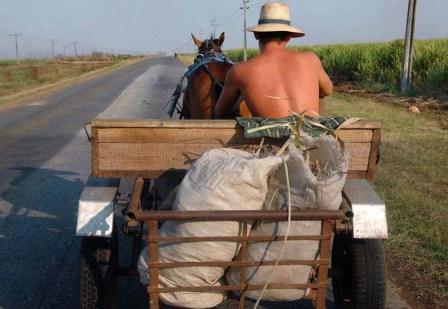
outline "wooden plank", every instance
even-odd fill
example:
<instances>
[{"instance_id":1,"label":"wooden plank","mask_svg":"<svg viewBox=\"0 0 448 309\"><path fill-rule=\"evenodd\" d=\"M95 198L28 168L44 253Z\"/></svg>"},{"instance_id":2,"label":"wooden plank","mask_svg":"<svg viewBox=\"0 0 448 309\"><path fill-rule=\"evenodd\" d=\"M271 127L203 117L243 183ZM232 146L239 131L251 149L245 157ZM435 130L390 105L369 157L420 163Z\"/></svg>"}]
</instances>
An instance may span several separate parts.
<instances>
[{"instance_id":1,"label":"wooden plank","mask_svg":"<svg viewBox=\"0 0 448 309\"><path fill-rule=\"evenodd\" d=\"M96 175L100 174L99 166L98 149L98 130L92 128L91 131L92 136L91 143L91 159L92 175Z\"/></svg>"},{"instance_id":2,"label":"wooden plank","mask_svg":"<svg viewBox=\"0 0 448 309\"><path fill-rule=\"evenodd\" d=\"M145 178L151 179L155 179L161 176L167 170L145 170L139 171L107 170L98 170L98 172L92 176L103 178L110 178L131 177L135 177L137 174ZM348 171L348 179L367 179L367 171Z\"/></svg>"},{"instance_id":3,"label":"wooden plank","mask_svg":"<svg viewBox=\"0 0 448 309\"><path fill-rule=\"evenodd\" d=\"M193 128L187 130L178 128L113 128L103 129L104 128L98 130L98 139L100 143L170 143L201 144L213 142L225 145L230 143L237 144L247 143L248 141L244 139L244 133L241 131L234 128L211 128L209 129Z\"/></svg>"},{"instance_id":4,"label":"wooden plank","mask_svg":"<svg viewBox=\"0 0 448 309\"><path fill-rule=\"evenodd\" d=\"M238 130L234 128L211 128L207 129L201 128L192 128L187 130L178 128L100 128L94 131L97 132L97 141L100 143L176 143L180 142L188 144L191 143L220 143L224 145L231 144L245 144L249 142L253 144L258 144L260 140L253 141L249 141L244 138L244 134L242 130ZM372 142L373 130L365 129L345 129L338 132L338 137L344 142Z\"/></svg>"},{"instance_id":5,"label":"wooden plank","mask_svg":"<svg viewBox=\"0 0 448 309\"><path fill-rule=\"evenodd\" d=\"M138 175L148 179L155 179L161 176L167 170L147 170L149 169L139 171L131 170L104 170L98 169L96 173L91 176L102 178L115 178L132 177L136 177L136 175Z\"/></svg>"},{"instance_id":6,"label":"wooden plank","mask_svg":"<svg viewBox=\"0 0 448 309\"><path fill-rule=\"evenodd\" d=\"M381 142L380 130L379 129L375 129L374 131L373 129L373 134L371 147L372 147L369 155L369 159L367 175L367 179L369 180L373 180L376 171L377 161L379 153L379 146Z\"/></svg>"},{"instance_id":7,"label":"wooden plank","mask_svg":"<svg viewBox=\"0 0 448 309\"><path fill-rule=\"evenodd\" d=\"M98 147L99 168L102 170L132 170L136 171L155 170L160 170L172 168L187 168L204 152L210 149L223 147L218 144L157 144L151 143L143 144L139 143L129 144L101 143ZM352 154L349 170L356 171L366 171L369 163L369 156L371 145L368 143L348 143L346 146Z\"/></svg>"},{"instance_id":8,"label":"wooden plank","mask_svg":"<svg viewBox=\"0 0 448 309\"><path fill-rule=\"evenodd\" d=\"M153 242L149 242L148 247L149 263L157 263L159 260L159 243L155 241L151 241ZM153 289L159 287L159 268L148 267L149 277L149 287ZM150 292L149 299L149 308L154 309L159 309L159 293L155 292ZM152 236L159 236L158 225L158 221L149 221L148 224L149 229L148 233Z\"/></svg>"},{"instance_id":9,"label":"wooden plank","mask_svg":"<svg viewBox=\"0 0 448 309\"><path fill-rule=\"evenodd\" d=\"M134 128L155 128L160 127L183 128L236 128L237 124L235 120L159 120L155 119L139 120L131 119L133 120L121 119L94 119L92 122L92 127L103 128L121 128L125 127ZM348 126L346 129L374 129L381 128L381 121L360 120Z\"/></svg>"},{"instance_id":10,"label":"wooden plank","mask_svg":"<svg viewBox=\"0 0 448 309\"><path fill-rule=\"evenodd\" d=\"M328 264L322 264L318 266L317 273L317 279L319 284L325 284L321 287L317 288L316 301L316 309L322 309L326 308L325 304L326 302L326 298L328 282ZM327 260L330 258L331 250L331 240L329 239L327 240L322 240L320 243L319 255L319 259ZM326 220L322 224L322 234L328 234L332 232L334 226L334 222Z\"/></svg>"},{"instance_id":11,"label":"wooden plank","mask_svg":"<svg viewBox=\"0 0 448 309\"><path fill-rule=\"evenodd\" d=\"M367 143L372 141L373 131L374 130L368 129L344 129L338 132L338 137L345 143Z\"/></svg>"},{"instance_id":12,"label":"wooden plank","mask_svg":"<svg viewBox=\"0 0 448 309\"><path fill-rule=\"evenodd\" d=\"M240 261L244 263L244 262L248 262L248 243L247 239L246 239L241 242L241 247L239 257ZM246 271L247 271L246 267L241 267L240 270L240 285L242 285L246 284ZM245 292L243 289L240 294L239 305L239 309L244 309L245 307ZM243 234L245 237L248 236L248 225L246 221L245 221L241 224L243 224Z\"/></svg>"},{"instance_id":13,"label":"wooden plank","mask_svg":"<svg viewBox=\"0 0 448 309\"><path fill-rule=\"evenodd\" d=\"M202 153L210 149L224 147L220 144L193 144L175 143L171 144L165 143L100 143L96 148L94 155L97 159L97 166L93 171L95 176L100 176L102 172L111 171L119 172L116 177L146 175L152 171L156 171L157 174L162 171L172 168L189 168L192 162L198 158ZM348 148L352 155L349 171L366 171L369 163L370 143L346 143L346 147Z\"/></svg>"},{"instance_id":14,"label":"wooden plank","mask_svg":"<svg viewBox=\"0 0 448 309\"><path fill-rule=\"evenodd\" d=\"M367 171L349 171L348 174L348 179L363 179L367 178Z\"/></svg>"},{"instance_id":15,"label":"wooden plank","mask_svg":"<svg viewBox=\"0 0 448 309\"><path fill-rule=\"evenodd\" d=\"M351 160L349 168L349 171L366 171L368 166L370 149L371 149L371 144L369 143L346 143L345 145L347 148L351 153Z\"/></svg>"},{"instance_id":16,"label":"wooden plank","mask_svg":"<svg viewBox=\"0 0 448 309\"><path fill-rule=\"evenodd\" d=\"M162 128L160 127L169 128L236 128L238 123L234 120L176 120L166 119L162 120L158 119L147 119L143 120L129 119L96 119L92 120L92 127L103 128L126 128L124 127L133 128Z\"/></svg>"}]
</instances>

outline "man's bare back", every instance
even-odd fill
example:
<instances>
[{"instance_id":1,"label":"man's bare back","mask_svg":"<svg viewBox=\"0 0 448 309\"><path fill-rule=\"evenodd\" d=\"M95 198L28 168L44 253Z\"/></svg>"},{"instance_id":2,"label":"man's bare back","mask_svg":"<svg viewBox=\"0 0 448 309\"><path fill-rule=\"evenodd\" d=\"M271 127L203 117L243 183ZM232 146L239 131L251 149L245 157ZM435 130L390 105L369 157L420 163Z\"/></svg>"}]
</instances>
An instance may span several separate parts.
<instances>
[{"instance_id":1,"label":"man's bare back","mask_svg":"<svg viewBox=\"0 0 448 309\"><path fill-rule=\"evenodd\" d=\"M227 74L224 89L217 103L215 110L215 117L220 118L230 114L238 100L242 96L253 116L270 117L284 117L289 115L293 112L314 115L320 113L319 98L332 94L333 88L331 80L325 72L318 57L310 52L296 52L285 49L291 38L305 36L304 32L297 28L291 26L290 12L288 6L283 3L270 2L262 6L258 25L247 30L254 33L255 37L259 42L260 55L249 61L235 65Z\"/></svg>"},{"instance_id":2,"label":"man's bare back","mask_svg":"<svg viewBox=\"0 0 448 309\"><path fill-rule=\"evenodd\" d=\"M242 95L249 109L253 116L270 117L284 117L289 115L293 112L314 115L319 112L319 98L332 93L332 84L328 76L323 69L318 57L310 52L295 52L280 48L274 48L270 50L264 50L261 55L249 61L236 65L228 74L226 79L225 88L217 105L216 116L223 116L237 100L239 95Z\"/></svg>"}]
</instances>

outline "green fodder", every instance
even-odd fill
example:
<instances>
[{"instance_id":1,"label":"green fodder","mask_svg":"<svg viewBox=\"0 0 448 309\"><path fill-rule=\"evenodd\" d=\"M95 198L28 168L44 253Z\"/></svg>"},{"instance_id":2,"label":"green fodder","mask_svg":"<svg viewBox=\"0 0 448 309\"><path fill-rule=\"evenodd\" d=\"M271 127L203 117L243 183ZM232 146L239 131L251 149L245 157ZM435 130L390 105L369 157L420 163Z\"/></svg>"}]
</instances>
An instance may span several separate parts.
<instances>
[{"instance_id":1,"label":"green fodder","mask_svg":"<svg viewBox=\"0 0 448 309\"><path fill-rule=\"evenodd\" d=\"M404 53L404 43L401 39L389 42L380 43L346 44L311 46L292 46L290 50L305 51L311 51L317 54L321 60L326 70L334 80L355 82L365 86L379 85L379 90L398 90L401 77L402 62ZM438 40L416 40L413 61L413 85L414 89L425 91L432 91L448 93L448 39ZM228 50L229 57L235 61L243 61L243 50ZM257 50L251 48L248 52L249 59L258 54Z\"/></svg>"}]
</instances>

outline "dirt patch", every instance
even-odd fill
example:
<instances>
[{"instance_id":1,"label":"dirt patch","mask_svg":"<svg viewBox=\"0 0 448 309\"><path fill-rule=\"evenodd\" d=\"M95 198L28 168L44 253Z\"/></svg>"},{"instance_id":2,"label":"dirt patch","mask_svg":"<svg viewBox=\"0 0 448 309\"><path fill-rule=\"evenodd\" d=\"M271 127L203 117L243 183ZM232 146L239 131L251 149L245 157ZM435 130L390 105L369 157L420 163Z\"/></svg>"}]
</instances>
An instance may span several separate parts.
<instances>
[{"instance_id":1,"label":"dirt patch","mask_svg":"<svg viewBox=\"0 0 448 309\"><path fill-rule=\"evenodd\" d=\"M370 98L383 102L390 102L401 105L405 107L416 106L422 111L448 112L448 96L440 94L436 97L429 95L405 96L388 92L379 92L361 88L349 82L335 82L335 90L339 92Z\"/></svg>"},{"instance_id":2,"label":"dirt patch","mask_svg":"<svg viewBox=\"0 0 448 309\"><path fill-rule=\"evenodd\" d=\"M443 295L439 295L433 287L443 284L438 282L431 276L420 271L418 271L411 261L408 261L401 257L393 253L388 252L386 257L387 263L387 268L389 280L393 282L396 287L397 292L404 298L411 307L416 309L439 308L447 308L446 302Z\"/></svg>"},{"instance_id":3,"label":"dirt patch","mask_svg":"<svg viewBox=\"0 0 448 309\"><path fill-rule=\"evenodd\" d=\"M379 102L390 103L406 108L411 112L416 113L432 114L438 121L442 129L448 130L448 96L440 95L436 97L428 95L426 96L421 95L417 96L405 96L388 92L377 92L370 90L361 88L352 83L336 81L335 84L335 91L338 92L375 100Z\"/></svg>"}]
</instances>

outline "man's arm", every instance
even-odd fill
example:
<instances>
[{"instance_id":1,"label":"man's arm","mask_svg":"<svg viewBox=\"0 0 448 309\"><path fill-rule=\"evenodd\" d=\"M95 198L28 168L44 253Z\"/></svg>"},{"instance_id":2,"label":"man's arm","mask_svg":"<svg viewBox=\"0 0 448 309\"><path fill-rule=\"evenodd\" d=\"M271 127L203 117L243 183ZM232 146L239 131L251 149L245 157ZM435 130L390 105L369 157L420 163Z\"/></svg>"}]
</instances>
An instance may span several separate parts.
<instances>
[{"instance_id":1,"label":"man's arm","mask_svg":"<svg viewBox=\"0 0 448 309\"><path fill-rule=\"evenodd\" d=\"M214 116L216 118L222 118L229 113L231 109L236 102L240 95L240 91L236 72L235 71L235 66L227 73L225 81L224 88L219 98L215 109Z\"/></svg>"},{"instance_id":2,"label":"man's arm","mask_svg":"<svg viewBox=\"0 0 448 309\"><path fill-rule=\"evenodd\" d=\"M323 67L318 57L316 55L316 57L318 64L319 84L319 95L321 98L332 94L333 92L333 84L331 80L323 68Z\"/></svg>"}]
</instances>

